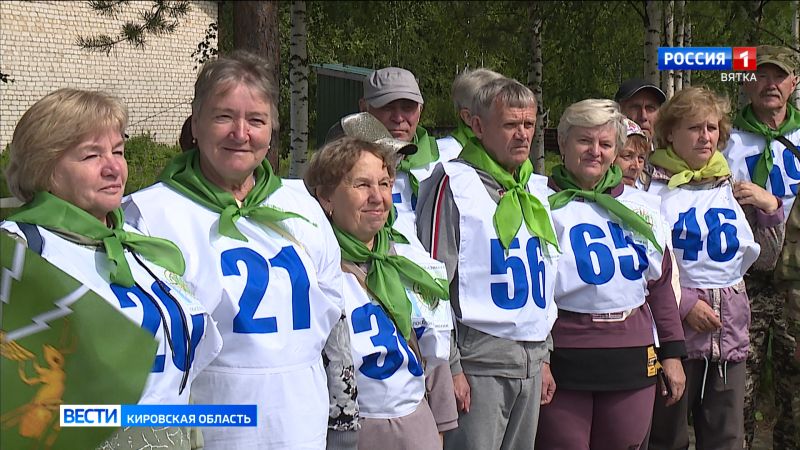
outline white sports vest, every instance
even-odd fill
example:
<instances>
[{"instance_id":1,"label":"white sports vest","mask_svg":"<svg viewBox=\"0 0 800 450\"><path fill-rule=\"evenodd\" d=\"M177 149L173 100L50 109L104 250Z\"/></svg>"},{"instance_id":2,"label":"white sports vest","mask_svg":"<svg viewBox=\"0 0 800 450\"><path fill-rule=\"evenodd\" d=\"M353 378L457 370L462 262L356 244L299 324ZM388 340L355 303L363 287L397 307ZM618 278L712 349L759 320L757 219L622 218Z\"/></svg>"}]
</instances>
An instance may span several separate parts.
<instances>
[{"instance_id":1,"label":"white sports vest","mask_svg":"<svg viewBox=\"0 0 800 450\"><path fill-rule=\"evenodd\" d=\"M723 288L737 284L757 258L761 247L756 243L751 229L740 206L734 197L730 184L726 183L718 187L709 189L693 189L683 188L669 189L666 183L653 181L649 192L661 196L661 211L672 233L672 245L680 273L681 286L696 288Z\"/></svg>"},{"instance_id":2,"label":"white sports vest","mask_svg":"<svg viewBox=\"0 0 800 450\"><path fill-rule=\"evenodd\" d=\"M451 135L442 138L437 140L437 145L439 150L440 156L440 161L449 161L458 157L463 148L461 144Z\"/></svg>"},{"instance_id":3,"label":"white sports vest","mask_svg":"<svg viewBox=\"0 0 800 450\"><path fill-rule=\"evenodd\" d=\"M323 227L329 227L327 220L320 222L315 210L304 206L320 206L307 194L282 185L265 203L300 214L313 223L300 219L287 219L281 223L304 247L299 246L268 227L246 218L236 220L236 227L247 237L248 243L218 234L218 214L197 204L163 184L159 183L130 196L133 207L126 206L126 215L146 233L173 240L187 257L187 282L194 287L199 300L212 312L225 339L225 347L213 366L261 368L276 372L312 365L319 359L323 345L340 314L341 299L322 292L317 276L317 269L308 252L326 252ZM330 252L338 253L338 246Z\"/></svg>"},{"instance_id":4,"label":"white sports vest","mask_svg":"<svg viewBox=\"0 0 800 450\"><path fill-rule=\"evenodd\" d=\"M508 251L504 250L497 236L493 223L493 216L497 206L490 196L476 171L471 167L463 163L451 161L443 164L460 217L459 261L458 265L459 285L460 321L466 325L493 336L518 341L544 341L548 335L557 315L553 294L558 256L555 248L536 237L531 237L524 222L520 228ZM528 183L528 191L537 197L549 212L547 179L533 174Z\"/></svg>"},{"instance_id":5,"label":"white sports vest","mask_svg":"<svg viewBox=\"0 0 800 450\"><path fill-rule=\"evenodd\" d=\"M222 339L213 321L205 309L186 288L182 279L177 275L140 257L144 264L169 287L170 294L180 303L180 309L158 285L150 274L138 263L126 248L125 254L134 279L141 287L126 288L110 282L110 262L94 247L84 246L70 242L43 228L37 227L43 239L42 257L85 285L107 301L132 321L153 334L159 344L153 366L138 404L188 404L191 382L219 353L222 347ZM24 234L14 222L4 221L0 227L24 238ZM187 365L191 368L185 389L179 394L180 385ZM174 351L173 356L165 338L167 332L171 334ZM192 346L186 345L186 332ZM131 227L125 226L126 231L136 231ZM189 329L184 331L183 319ZM160 314L164 315L167 331Z\"/></svg>"},{"instance_id":6,"label":"white sports vest","mask_svg":"<svg viewBox=\"0 0 800 450\"><path fill-rule=\"evenodd\" d=\"M626 311L638 307L645 302L648 281L658 279L661 275L662 255L650 241L622 225L605 210L594 202L574 200L552 212L556 233L563 252L558 269L560 276L556 279L555 296L558 308L579 313L606 313ZM644 217L647 222L653 225L653 232L659 245L665 250L667 241L664 223L659 211L659 197L626 186L617 200Z\"/></svg>"},{"instance_id":7,"label":"white sports vest","mask_svg":"<svg viewBox=\"0 0 800 450\"><path fill-rule=\"evenodd\" d=\"M770 147L773 155L773 167L768 178L766 189L783 200L785 217L789 217L789 212L797 195L800 184L800 162L788 148L777 140L773 140ZM736 129L732 129L731 136L724 153L730 167L734 181L751 181L754 168L766 144L765 137ZM785 135L788 140L796 145L800 145L800 129Z\"/></svg>"}]
</instances>

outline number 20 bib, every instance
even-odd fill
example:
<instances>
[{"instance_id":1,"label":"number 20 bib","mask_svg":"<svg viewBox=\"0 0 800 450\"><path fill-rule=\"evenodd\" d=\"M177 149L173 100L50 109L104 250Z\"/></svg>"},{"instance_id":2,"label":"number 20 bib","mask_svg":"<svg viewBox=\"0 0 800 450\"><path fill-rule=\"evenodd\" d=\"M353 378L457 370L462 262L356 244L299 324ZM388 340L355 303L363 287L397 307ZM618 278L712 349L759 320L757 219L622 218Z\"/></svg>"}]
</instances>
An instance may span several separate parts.
<instances>
[{"instance_id":1,"label":"number 20 bib","mask_svg":"<svg viewBox=\"0 0 800 450\"><path fill-rule=\"evenodd\" d=\"M493 223L493 215L497 207L474 169L467 165L457 162L446 162L443 166L450 179L450 188L460 215L460 245L458 269L459 279L459 300L461 311L461 323L496 337L520 341L545 341L557 314L553 298L557 258L557 250L537 237L532 237L523 223L507 252L502 246L497 236ZM528 190L542 202L549 214L548 191L545 178L533 174L528 183Z\"/></svg>"}]
</instances>

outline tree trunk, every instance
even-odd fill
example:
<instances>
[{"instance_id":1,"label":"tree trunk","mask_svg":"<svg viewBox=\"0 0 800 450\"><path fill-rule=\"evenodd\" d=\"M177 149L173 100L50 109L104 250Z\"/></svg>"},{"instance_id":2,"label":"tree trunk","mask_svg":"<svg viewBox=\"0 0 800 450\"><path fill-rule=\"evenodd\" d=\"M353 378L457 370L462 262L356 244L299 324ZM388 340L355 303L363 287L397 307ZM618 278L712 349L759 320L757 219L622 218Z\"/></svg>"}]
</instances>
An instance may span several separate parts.
<instances>
[{"instance_id":1,"label":"tree trunk","mask_svg":"<svg viewBox=\"0 0 800 450\"><path fill-rule=\"evenodd\" d=\"M307 164L308 136L308 76L309 72L307 52L306 6L305 0L293 0L291 6L291 35L290 42L289 75L291 96L290 113L290 149L291 161L289 171L289 178L302 178Z\"/></svg>"},{"instance_id":2,"label":"tree trunk","mask_svg":"<svg viewBox=\"0 0 800 450\"><path fill-rule=\"evenodd\" d=\"M223 22L225 7L225 1L217 1L217 39L218 55L221 56L224 54L223 49L221 44L228 37L231 30L227 29L227 28Z\"/></svg>"},{"instance_id":3,"label":"tree trunk","mask_svg":"<svg viewBox=\"0 0 800 450\"><path fill-rule=\"evenodd\" d=\"M529 16L531 27L531 42L532 68L528 78L528 86L533 92L536 98L537 106L537 112L534 137L533 139L530 158L533 160L534 170L537 174L545 175L544 128L544 108L542 94L542 80L543 70L542 47L542 3L531 1L528 5Z\"/></svg>"},{"instance_id":4,"label":"tree trunk","mask_svg":"<svg viewBox=\"0 0 800 450\"><path fill-rule=\"evenodd\" d=\"M645 0L645 44L644 48L645 54L645 79L649 82L659 86L658 57L658 47L661 41L661 6L659 1L653 0Z\"/></svg>"},{"instance_id":5,"label":"tree trunk","mask_svg":"<svg viewBox=\"0 0 800 450\"><path fill-rule=\"evenodd\" d=\"M751 0L742 5L747 8L748 17L750 17L752 21L745 34L746 41L744 42L749 46L755 46L759 44L760 32L760 24L763 18L763 7L766 2L762 2L761 0ZM738 104L738 109L740 110L749 103L749 99L742 88L739 89Z\"/></svg>"},{"instance_id":6,"label":"tree trunk","mask_svg":"<svg viewBox=\"0 0 800 450\"><path fill-rule=\"evenodd\" d=\"M247 50L265 58L272 68L274 82L277 90L280 86L280 49L278 11L278 0L270 1L239 1L234 5L233 18L234 27L233 34L234 48ZM275 172L279 173L280 151L280 139L278 130L273 130L270 150L267 157ZM280 98L276 98L275 102L277 107ZM277 116L278 111L271 112Z\"/></svg>"},{"instance_id":7,"label":"tree trunk","mask_svg":"<svg viewBox=\"0 0 800 450\"><path fill-rule=\"evenodd\" d=\"M674 43L674 0L670 0L664 3L664 46L669 47L673 47ZM670 70L662 73L661 86L668 99L672 97L674 93L674 72Z\"/></svg>"},{"instance_id":8,"label":"tree trunk","mask_svg":"<svg viewBox=\"0 0 800 450\"><path fill-rule=\"evenodd\" d=\"M796 48L800 48L800 0L793 0L793 10L792 31L793 43ZM794 92L794 105L800 110L800 83L798 83Z\"/></svg>"},{"instance_id":9,"label":"tree trunk","mask_svg":"<svg viewBox=\"0 0 800 450\"><path fill-rule=\"evenodd\" d=\"M684 47L691 47L693 40L692 33L693 25L690 19L687 19L685 25L685 30ZM683 87L690 87L691 85L692 70L685 70L683 78Z\"/></svg>"},{"instance_id":10,"label":"tree trunk","mask_svg":"<svg viewBox=\"0 0 800 450\"><path fill-rule=\"evenodd\" d=\"M675 38L675 47L684 47L684 39L685 9L685 0L677 0L675 3L675 21L676 25ZM680 91L683 87L683 70L676 70L674 73L674 92Z\"/></svg>"}]
</instances>

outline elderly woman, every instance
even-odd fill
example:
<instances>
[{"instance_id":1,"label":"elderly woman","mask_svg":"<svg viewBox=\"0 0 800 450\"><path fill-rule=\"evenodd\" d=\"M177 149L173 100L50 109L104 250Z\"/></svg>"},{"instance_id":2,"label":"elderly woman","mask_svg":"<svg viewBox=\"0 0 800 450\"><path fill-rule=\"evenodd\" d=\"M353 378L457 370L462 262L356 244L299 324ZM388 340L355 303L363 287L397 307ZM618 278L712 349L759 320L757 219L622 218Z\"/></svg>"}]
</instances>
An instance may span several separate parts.
<instances>
[{"instance_id":1,"label":"elderly woman","mask_svg":"<svg viewBox=\"0 0 800 450\"><path fill-rule=\"evenodd\" d=\"M651 146L650 141L639 125L635 122L627 118L623 118L623 123L626 128L626 133L627 139L624 148L618 153L613 163L620 168L622 175L622 180L625 185L640 188L647 188L642 183L642 174Z\"/></svg>"},{"instance_id":2,"label":"elderly woman","mask_svg":"<svg viewBox=\"0 0 800 450\"><path fill-rule=\"evenodd\" d=\"M674 292L670 284L671 268L668 240L659 209L659 197L623 185L621 170L612 164L619 149L624 148L626 132L617 104L612 101L589 99L570 105L563 114L558 127L559 141L563 163L554 168L549 184L556 192L549 197L555 228L563 254L560 259L554 299L559 309L558 318L552 330L554 344L550 368L557 387L551 403L542 407L536 446L542 449L605 449L614 450L636 448L644 439L649 426L660 359L670 385L669 400L672 404L682 396L683 375L679 360L685 350Z\"/></svg>"},{"instance_id":3,"label":"elderly woman","mask_svg":"<svg viewBox=\"0 0 800 450\"><path fill-rule=\"evenodd\" d=\"M225 343L222 353L193 384L193 401L203 404L258 404L258 427L227 427L204 429L205 449L325 449L329 406L329 394L322 354L325 343L342 314L340 251L323 211L304 188L284 185L266 160L273 130L277 129L277 97L270 70L263 60L249 53L237 53L207 62L198 75L192 107L192 128L197 147L174 158L161 175L159 183L132 195L125 209L145 233L172 239L187 255L186 281L217 321ZM355 404L343 409L355 416ZM347 364L342 362L342 375L347 379Z\"/></svg>"},{"instance_id":4,"label":"elderly woman","mask_svg":"<svg viewBox=\"0 0 800 450\"><path fill-rule=\"evenodd\" d=\"M435 421L425 397L424 369L448 360L450 321L446 272L443 264L430 258L426 252L419 250L387 224L392 206L392 186L395 174L397 150L351 137L345 137L328 144L314 155L305 177L306 185L316 196L331 222L342 252L342 267L345 271L343 296L351 328L351 341L359 391L358 401L362 417L359 435L359 449L375 449L442 448ZM401 142L395 146L406 146Z\"/></svg>"},{"instance_id":5,"label":"elderly woman","mask_svg":"<svg viewBox=\"0 0 800 450\"><path fill-rule=\"evenodd\" d=\"M779 199L757 185L747 182L733 183L727 162L718 149L724 147L730 135L729 103L705 88L688 88L679 92L662 107L656 129L658 148L650 158L655 169L650 192L661 196L661 212L672 231L672 242L679 269L682 298L680 309L689 358L682 362L686 376L686 394L677 405L669 408L657 399L650 442L650 449L685 448L689 444L687 416L692 415L698 449L741 449L743 444L743 409L750 309L742 277L759 257L761 243L775 248L782 232L783 212ZM777 259L777 252L767 252L760 258L759 265L773 267Z\"/></svg>"},{"instance_id":6,"label":"elderly woman","mask_svg":"<svg viewBox=\"0 0 800 450\"><path fill-rule=\"evenodd\" d=\"M183 282L184 259L178 247L166 240L143 236L125 223L120 205L128 174L124 151L124 135L128 120L127 109L119 100L105 93L61 88L47 95L33 105L18 122L11 141L8 174L9 189L26 203L0 227L25 239L29 247L100 295L132 320L153 334L159 343L159 350L139 404L186 404L189 400L189 386L198 373L220 352L222 342L214 323ZM189 449L188 430L172 428L138 428L122 431L105 443L104 448L135 448L156 443L170 449Z\"/></svg>"}]
</instances>

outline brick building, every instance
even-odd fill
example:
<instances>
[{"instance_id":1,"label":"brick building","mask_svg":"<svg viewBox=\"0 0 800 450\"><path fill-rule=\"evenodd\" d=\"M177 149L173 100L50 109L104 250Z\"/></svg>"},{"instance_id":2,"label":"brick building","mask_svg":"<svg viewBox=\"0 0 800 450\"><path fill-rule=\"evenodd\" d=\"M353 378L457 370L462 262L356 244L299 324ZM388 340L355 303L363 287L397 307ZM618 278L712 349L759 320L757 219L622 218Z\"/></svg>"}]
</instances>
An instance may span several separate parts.
<instances>
[{"instance_id":1,"label":"brick building","mask_svg":"<svg viewBox=\"0 0 800 450\"><path fill-rule=\"evenodd\" d=\"M90 8L87 1L0 1L0 71L9 75L13 82L0 83L0 152L10 142L15 125L26 109L47 93L63 87L108 91L124 100L130 112L129 136L149 132L156 141L171 144L176 143L184 119L189 115L194 83L197 73L196 64L191 55L205 35L209 24L217 21L217 3L213 1L192 1L189 13L180 19L175 33L162 36L147 36L145 48L135 48L126 43L118 44L109 55L83 50L76 45L77 37L104 34L115 36L119 34L122 24L128 21L139 23L138 13L153 6L152 1L132 1L113 19L100 16Z\"/></svg>"}]
</instances>

